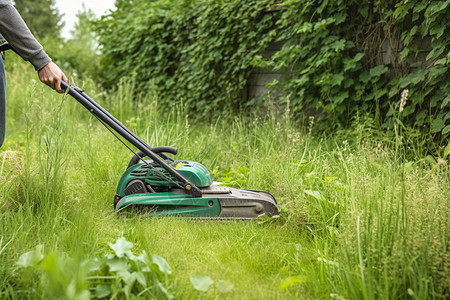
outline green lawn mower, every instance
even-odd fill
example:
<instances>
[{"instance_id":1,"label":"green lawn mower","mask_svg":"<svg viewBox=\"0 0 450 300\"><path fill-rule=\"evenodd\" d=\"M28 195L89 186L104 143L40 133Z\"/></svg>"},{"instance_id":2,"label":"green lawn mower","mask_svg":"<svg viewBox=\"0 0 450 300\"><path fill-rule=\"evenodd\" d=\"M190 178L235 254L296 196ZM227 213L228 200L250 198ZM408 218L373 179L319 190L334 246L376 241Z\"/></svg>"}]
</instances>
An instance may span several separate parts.
<instances>
[{"instance_id":1,"label":"green lawn mower","mask_svg":"<svg viewBox=\"0 0 450 300\"><path fill-rule=\"evenodd\" d=\"M87 109L134 154L125 172L120 179L114 201L115 211L119 213L138 213L150 216L177 216L199 218L210 218L227 219L231 218L246 219L254 219L265 215L269 217L278 215L277 203L274 197L268 192L253 190L244 190L215 185L211 173L201 163L185 160L175 160L167 154L177 155L177 149L169 146L150 147L93 100L82 90L75 86L69 86L66 82L61 82L62 88L66 91ZM136 152L120 139L119 135L140 150Z\"/></svg>"}]
</instances>

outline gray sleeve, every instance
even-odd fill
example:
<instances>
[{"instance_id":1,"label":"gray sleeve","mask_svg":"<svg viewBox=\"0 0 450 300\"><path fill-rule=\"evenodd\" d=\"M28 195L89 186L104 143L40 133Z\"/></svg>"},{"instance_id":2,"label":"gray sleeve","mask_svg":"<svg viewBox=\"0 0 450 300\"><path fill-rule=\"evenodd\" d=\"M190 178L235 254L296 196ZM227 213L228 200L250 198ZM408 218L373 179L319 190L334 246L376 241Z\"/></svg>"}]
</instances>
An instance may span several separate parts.
<instances>
[{"instance_id":1,"label":"gray sleeve","mask_svg":"<svg viewBox=\"0 0 450 300\"><path fill-rule=\"evenodd\" d=\"M9 0L0 0L0 32L3 36L22 58L29 62L34 66L36 70L40 70L51 61L50 57L45 52L42 47L32 34L18 12Z\"/></svg>"}]
</instances>

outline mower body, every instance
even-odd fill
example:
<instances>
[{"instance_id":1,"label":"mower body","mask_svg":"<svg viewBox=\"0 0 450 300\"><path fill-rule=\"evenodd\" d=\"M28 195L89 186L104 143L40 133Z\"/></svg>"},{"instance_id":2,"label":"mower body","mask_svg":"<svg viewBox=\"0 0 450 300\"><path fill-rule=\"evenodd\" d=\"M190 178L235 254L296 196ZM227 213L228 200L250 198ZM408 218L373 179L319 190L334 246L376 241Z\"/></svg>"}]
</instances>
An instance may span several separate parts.
<instances>
[{"instance_id":1,"label":"mower body","mask_svg":"<svg viewBox=\"0 0 450 300\"><path fill-rule=\"evenodd\" d=\"M177 216L205 218L228 218L251 219L264 215L271 216L278 214L276 202L273 196L266 192L250 190L243 190L222 186L213 185L212 175L201 163L190 161L181 161L167 162L191 182L201 189L202 197L194 197L178 187L182 184L172 177L162 168L150 161L146 161L129 167L123 175L120 180L114 202L116 211L120 213L143 214L150 216Z\"/></svg>"}]
</instances>

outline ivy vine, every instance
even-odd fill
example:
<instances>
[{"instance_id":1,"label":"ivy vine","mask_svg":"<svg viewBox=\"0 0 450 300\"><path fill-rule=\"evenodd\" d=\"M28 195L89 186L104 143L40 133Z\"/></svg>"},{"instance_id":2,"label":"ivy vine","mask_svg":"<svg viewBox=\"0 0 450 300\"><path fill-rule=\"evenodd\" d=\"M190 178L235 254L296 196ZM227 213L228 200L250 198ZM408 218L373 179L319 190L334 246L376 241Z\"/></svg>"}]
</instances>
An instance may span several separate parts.
<instances>
[{"instance_id":1,"label":"ivy vine","mask_svg":"<svg viewBox=\"0 0 450 300\"><path fill-rule=\"evenodd\" d=\"M399 122L429 133L435 138L444 139L450 135L450 79L448 68L450 58L449 1L369 0L289 0L283 1L253 0L220 1L162 0L155 1L137 0L116 0L117 9L96 23L104 53L102 62L104 77L110 86L125 76L136 76L139 89L153 88L160 94L159 101L167 108L180 100L199 117L211 117L217 113L234 111L255 103L242 99L241 93L248 81L252 70L257 67L281 71L285 76L282 80L271 83L268 88L280 90L280 104L289 105L298 122L307 122L309 115L315 115L318 128L327 129L346 126L356 113L371 114L375 126L391 130ZM273 42L283 42L283 48L271 57L264 57L263 52ZM406 102L400 110L401 100L406 91Z\"/></svg>"}]
</instances>

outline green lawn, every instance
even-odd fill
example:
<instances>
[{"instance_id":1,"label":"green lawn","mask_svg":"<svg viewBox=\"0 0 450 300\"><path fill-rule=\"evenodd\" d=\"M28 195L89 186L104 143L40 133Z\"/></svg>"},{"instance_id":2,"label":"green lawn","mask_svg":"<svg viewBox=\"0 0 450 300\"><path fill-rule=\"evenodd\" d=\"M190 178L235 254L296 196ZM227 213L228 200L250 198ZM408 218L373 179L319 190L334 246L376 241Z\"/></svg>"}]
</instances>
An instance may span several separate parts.
<instances>
[{"instance_id":1,"label":"green lawn","mask_svg":"<svg viewBox=\"0 0 450 300\"><path fill-rule=\"evenodd\" d=\"M108 245L123 237L134 244L132 251L139 254L143 249L149 254L162 256L172 268L172 274L164 281L175 298L262 299L316 298L360 299L399 298L444 298L448 295L450 171L447 159L407 155L399 140L393 142L360 124L351 132L334 137L317 138L295 128L288 116L270 116L263 121L251 121L240 117L218 120L211 125L188 122L189 108L180 106L164 117L159 111L155 94L136 96L123 85L117 93L101 96L88 81L86 91L151 145L177 146L179 150L177 157L201 162L212 171L214 179L238 187L268 190L277 197L282 215L277 220L246 222L218 222L168 218L120 218L113 213L113 198L118 181L132 154L69 96L64 97L31 80L33 71L18 62L8 64L8 140L0 152L0 259L0 293L2 298L29 298L68 297L72 278L78 278L79 288L95 288L80 271L83 260L102 256L112 251ZM47 272L22 268L15 264L23 254L34 249L41 244L47 257L54 252L65 276L52 269ZM217 283L222 280L234 286L230 292L223 293L213 284L206 293L195 290L189 279L196 274L205 274ZM419 144L408 152L421 152L424 146ZM49 289L59 283L60 289Z\"/></svg>"}]
</instances>

